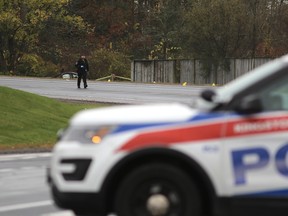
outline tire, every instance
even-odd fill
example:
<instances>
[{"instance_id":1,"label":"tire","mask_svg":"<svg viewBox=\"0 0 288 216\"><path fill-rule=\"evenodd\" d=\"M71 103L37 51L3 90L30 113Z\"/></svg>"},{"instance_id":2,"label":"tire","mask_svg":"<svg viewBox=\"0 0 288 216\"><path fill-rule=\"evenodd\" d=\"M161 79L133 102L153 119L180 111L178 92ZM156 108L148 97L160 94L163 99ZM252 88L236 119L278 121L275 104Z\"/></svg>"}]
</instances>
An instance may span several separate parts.
<instances>
[{"instance_id":1,"label":"tire","mask_svg":"<svg viewBox=\"0 0 288 216\"><path fill-rule=\"evenodd\" d=\"M201 214L202 204L200 195L196 185L185 172L178 168L170 165L159 163L153 163L142 166L128 174L120 184L116 194L115 203L115 208L117 216L200 216Z\"/></svg>"},{"instance_id":2,"label":"tire","mask_svg":"<svg viewBox=\"0 0 288 216\"><path fill-rule=\"evenodd\" d=\"M51 189L52 187L51 193L52 199L53 199L56 206L60 208L63 208L63 203L59 197L59 192L56 187L53 183L52 181L51 184Z\"/></svg>"},{"instance_id":3,"label":"tire","mask_svg":"<svg viewBox=\"0 0 288 216\"><path fill-rule=\"evenodd\" d=\"M74 211L72 212L76 215L74 216L98 216L96 215L91 213L91 214L84 213L76 211Z\"/></svg>"},{"instance_id":4,"label":"tire","mask_svg":"<svg viewBox=\"0 0 288 216\"><path fill-rule=\"evenodd\" d=\"M68 202L64 200L68 199L66 194L66 198L67 199L63 198L63 194L61 195L57 189L56 186L51 183L52 185L52 198L57 207L65 209L69 209L72 210L75 215L76 216L104 216L104 214L96 214L92 212L89 212L85 206L79 206L79 204L78 203L74 201L74 203L72 204L68 201ZM75 209L71 209L71 204L74 208ZM73 205L74 204L74 207Z\"/></svg>"}]
</instances>

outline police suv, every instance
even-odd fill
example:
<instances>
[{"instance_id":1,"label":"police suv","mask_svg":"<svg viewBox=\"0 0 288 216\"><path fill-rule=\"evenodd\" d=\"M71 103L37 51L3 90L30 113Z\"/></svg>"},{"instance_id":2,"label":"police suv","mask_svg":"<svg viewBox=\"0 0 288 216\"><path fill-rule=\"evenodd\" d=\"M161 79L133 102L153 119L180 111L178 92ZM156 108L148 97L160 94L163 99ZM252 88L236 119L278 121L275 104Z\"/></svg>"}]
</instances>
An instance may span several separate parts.
<instances>
[{"instance_id":1,"label":"police suv","mask_svg":"<svg viewBox=\"0 0 288 216\"><path fill-rule=\"evenodd\" d=\"M288 55L268 63L246 74L224 86L202 92L194 108L181 104L160 104L126 105L82 111L76 114L54 148L48 177L54 201L60 207L73 210L76 215L88 215L105 216L111 213L121 216L206 216L210 215L233 216L284 216L288 211Z\"/></svg>"}]
</instances>

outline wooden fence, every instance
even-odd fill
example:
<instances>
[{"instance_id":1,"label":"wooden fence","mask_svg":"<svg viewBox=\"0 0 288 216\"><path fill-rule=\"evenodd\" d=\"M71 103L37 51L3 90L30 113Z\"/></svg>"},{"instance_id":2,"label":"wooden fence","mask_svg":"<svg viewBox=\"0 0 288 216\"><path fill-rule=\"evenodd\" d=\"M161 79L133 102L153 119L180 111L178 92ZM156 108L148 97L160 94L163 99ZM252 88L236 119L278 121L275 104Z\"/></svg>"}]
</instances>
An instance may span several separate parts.
<instances>
[{"instance_id":1,"label":"wooden fence","mask_svg":"<svg viewBox=\"0 0 288 216\"><path fill-rule=\"evenodd\" d=\"M159 83L181 83L186 82L190 84L195 84L199 85L216 83L217 84L222 85L271 60L273 60L269 58L257 58L253 59L225 59L225 70L222 65L216 68L212 66L207 68L207 62L198 59L182 60L134 60L131 65L131 77L132 81L137 82L150 83L154 82Z\"/></svg>"}]
</instances>

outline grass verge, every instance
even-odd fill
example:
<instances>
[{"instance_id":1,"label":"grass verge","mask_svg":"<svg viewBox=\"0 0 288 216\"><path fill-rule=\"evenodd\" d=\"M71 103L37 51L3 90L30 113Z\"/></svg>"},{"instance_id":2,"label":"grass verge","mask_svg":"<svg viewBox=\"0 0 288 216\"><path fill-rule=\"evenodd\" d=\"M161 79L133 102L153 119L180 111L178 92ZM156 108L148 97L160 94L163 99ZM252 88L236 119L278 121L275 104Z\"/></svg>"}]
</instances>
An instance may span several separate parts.
<instances>
[{"instance_id":1,"label":"grass verge","mask_svg":"<svg viewBox=\"0 0 288 216\"><path fill-rule=\"evenodd\" d=\"M59 129L65 127L73 114L83 109L95 108L106 105L100 104L95 104L87 103L83 104L74 102L72 103L60 101L21 91L5 87L0 87L0 150L22 149L33 148L51 148L56 141L56 134Z\"/></svg>"}]
</instances>

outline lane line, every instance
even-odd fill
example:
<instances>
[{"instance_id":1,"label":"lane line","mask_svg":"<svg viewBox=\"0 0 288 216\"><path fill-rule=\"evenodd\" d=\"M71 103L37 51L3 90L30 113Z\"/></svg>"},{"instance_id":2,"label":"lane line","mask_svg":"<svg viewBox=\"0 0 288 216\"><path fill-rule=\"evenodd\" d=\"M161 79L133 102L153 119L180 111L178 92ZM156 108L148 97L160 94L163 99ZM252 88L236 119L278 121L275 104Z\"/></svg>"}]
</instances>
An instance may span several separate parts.
<instances>
[{"instance_id":1,"label":"lane line","mask_svg":"<svg viewBox=\"0 0 288 216\"><path fill-rule=\"evenodd\" d=\"M67 210L69 211L55 212L57 213L50 213L42 215L43 216L75 216L75 214L71 211Z\"/></svg>"},{"instance_id":2,"label":"lane line","mask_svg":"<svg viewBox=\"0 0 288 216\"><path fill-rule=\"evenodd\" d=\"M63 211L54 213L50 213L42 215L43 216L75 216L75 215L72 211L68 210L67 211ZM110 214L107 216L117 216L114 214Z\"/></svg>"},{"instance_id":3,"label":"lane line","mask_svg":"<svg viewBox=\"0 0 288 216\"><path fill-rule=\"evenodd\" d=\"M17 204L13 205L5 206L0 207L0 212L4 212L13 211L24 209L33 208L44 206L48 206L53 204L53 201L49 200L44 200L46 201L33 202L29 203Z\"/></svg>"},{"instance_id":4,"label":"lane line","mask_svg":"<svg viewBox=\"0 0 288 216\"><path fill-rule=\"evenodd\" d=\"M16 169L7 168L5 169L0 169L0 173L5 173L14 171Z\"/></svg>"},{"instance_id":5,"label":"lane line","mask_svg":"<svg viewBox=\"0 0 288 216\"><path fill-rule=\"evenodd\" d=\"M21 160L27 160L35 158L40 158L51 157L52 153L27 153L29 154L22 153L24 154L18 154L4 155L0 155L0 161L11 161L20 159Z\"/></svg>"}]
</instances>

